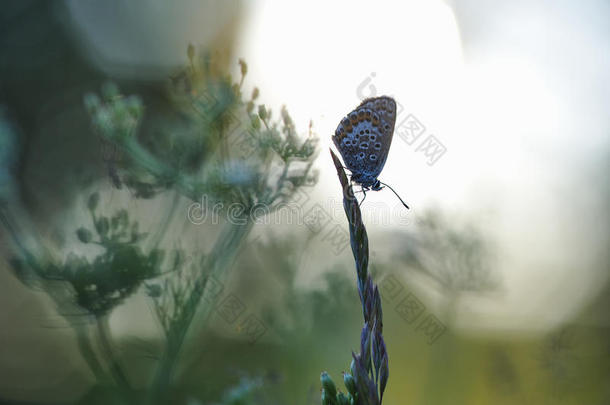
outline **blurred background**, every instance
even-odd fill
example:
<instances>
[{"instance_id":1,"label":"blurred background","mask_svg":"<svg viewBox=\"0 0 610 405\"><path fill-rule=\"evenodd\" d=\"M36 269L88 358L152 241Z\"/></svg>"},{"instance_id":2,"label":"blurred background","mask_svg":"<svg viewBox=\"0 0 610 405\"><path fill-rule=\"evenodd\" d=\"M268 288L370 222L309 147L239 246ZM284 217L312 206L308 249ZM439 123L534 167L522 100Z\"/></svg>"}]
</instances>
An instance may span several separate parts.
<instances>
[{"instance_id":1,"label":"blurred background","mask_svg":"<svg viewBox=\"0 0 610 405\"><path fill-rule=\"evenodd\" d=\"M0 403L81 404L154 402L156 396L171 404L245 403L306 405L320 403L320 372L326 370L339 383L359 344L362 317L340 186L328 150L338 122L365 98L387 94L397 99L398 112L392 148L380 179L391 185L412 208L407 212L389 189L369 194L361 210L369 234L370 270L381 291L390 373L384 404L610 404L609 242L610 160L610 8L608 2L436 0L362 2L184 1L174 4L158 1L19 1L5 1L0 9L0 186L2 270L0 276ZM198 268L217 282L218 289L195 306L172 356L167 354L177 329L163 319L184 319L181 299L197 281ZM233 234L230 204L277 196L247 229ZM255 158L258 145L242 142L238 122L249 132L273 133L271 154ZM90 271L114 286L96 302L77 271ZM113 230L138 222L131 240L113 239L99 220L105 214ZM203 215L208 203L224 204L219 218ZM192 268L194 276L168 274L170 269ZM210 121L209 105L228 105ZM103 241L98 245L80 228L91 228ZM134 247L123 263L119 243ZM214 181L218 167L232 180ZM117 276L118 266L134 276L128 280ZM228 301L234 303L231 315L221 309ZM164 251L164 260L153 260L156 249ZM110 256L96 256L101 245ZM229 140L211 140L217 132Z\"/></svg>"}]
</instances>

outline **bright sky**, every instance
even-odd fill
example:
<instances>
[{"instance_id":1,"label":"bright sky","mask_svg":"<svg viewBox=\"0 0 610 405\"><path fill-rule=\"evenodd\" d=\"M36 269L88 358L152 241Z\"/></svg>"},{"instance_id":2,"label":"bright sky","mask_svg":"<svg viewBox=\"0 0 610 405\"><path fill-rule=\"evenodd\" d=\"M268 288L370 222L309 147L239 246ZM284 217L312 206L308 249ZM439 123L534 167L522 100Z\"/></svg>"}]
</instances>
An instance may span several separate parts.
<instances>
[{"instance_id":1,"label":"bright sky","mask_svg":"<svg viewBox=\"0 0 610 405\"><path fill-rule=\"evenodd\" d=\"M261 1L251 4L237 56L245 57L249 65L249 83L260 87L263 101L276 108L285 103L299 127L305 129L311 117L321 138L319 195L334 195L336 179L326 151L339 120L359 103L361 96L391 94L404 108L396 123L412 113L425 127L425 133L411 146L396 135L381 179L398 190L417 211L435 202L448 211L470 213L500 244L500 267L507 290L504 295L470 307L464 325L494 329L546 329L577 311L591 299L605 277L594 263L605 247L589 243L594 237L583 224L596 226L598 195L578 179L584 163L597 150L608 147L608 121L590 114L600 100L599 92L586 90L588 85L608 86L608 42L588 20L599 11L594 7L578 10L574 15L561 8L553 12L523 3L513 8L502 5L502 19L490 6L478 5L484 29L469 47L468 59L464 55L460 27L450 6L439 0L416 0L397 2L297 2ZM431 134L446 147L446 152L431 167L425 154L416 148ZM386 202L390 208L397 203L390 191L367 195L367 203ZM586 60L592 60L597 68L588 67Z\"/></svg>"}]
</instances>

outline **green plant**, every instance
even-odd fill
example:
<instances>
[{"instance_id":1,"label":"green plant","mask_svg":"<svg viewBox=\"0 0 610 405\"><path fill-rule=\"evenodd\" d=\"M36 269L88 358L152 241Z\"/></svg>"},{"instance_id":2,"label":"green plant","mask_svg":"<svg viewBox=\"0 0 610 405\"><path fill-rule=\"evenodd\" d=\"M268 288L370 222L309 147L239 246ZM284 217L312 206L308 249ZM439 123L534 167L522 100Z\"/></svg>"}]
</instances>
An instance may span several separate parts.
<instances>
[{"instance_id":1,"label":"green plant","mask_svg":"<svg viewBox=\"0 0 610 405\"><path fill-rule=\"evenodd\" d=\"M77 334L81 353L100 384L117 386L120 393L118 401L131 404L139 402L164 404L171 401L176 367L195 323L204 326L214 303L205 299L211 279L225 280L236 255L259 217L270 213L289 200L298 188L316 182L316 175L312 168L316 152L316 139L311 124L305 140L300 137L285 107L276 120L270 109L257 103L259 89L244 97L241 89L247 70L246 62L240 61L241 78L235 83L230 76L212 68L212 60L206 52L196 57L193 48L189 47L190 64L178 73L169 90L179 125L173 120L152 136L139 134L146 126L144 102L137 96L123 97L115 84L105 84L100 95L88 94L84 100L94 130L104 141L116 146L124 158L112 166L114 187L127 186L136 198L151 199L163 193L174 195L173 204L159 227L147 233L140 232L137 223L129 220L129 212L123 208L109 218L98 212L103 193L92 193L87 203L93 226L84 225L75 231L80 244L101 248L101 253L91 259L73 252L63 261L57 259L51 248L39 240L29 244L24 241L24 232L9 210L0 211L2 221L18 248L13 263L16 274L27 285L38 287L52 296L60 307L76 306L95 320L97 335L109 372L93 346L90 330L79 321L72 324ZM112 311L137 291L144 284L166 340L154 357L158 359L152 380L143 393L135 391L116 351L108 323ZM176 217L177 200L184 197L196 203L205 198L222 209L214 213L223 219L217 225L218 236L212 247L201 247L193 265L185 262L185 252L176 248L162 248L168 226ZM250 146L247 154L238 145ZM239 211L231 210L237 203Z\"/></svg>"},{"instance_id":2,"label":"green plant","mask_svg":"<svg viewBox=\"0 0 610 405\"><path fill-rule=\"evenodd\" d=\"M362 307L364 322L360 342L360 353L352 353L352 360L349 372L344 373L344 381L347 393L338 392L334 383L329 375L325 372L321 373L322 393L322 405L343 405L347 404L362 405L381 405L389 374L388 356L382 333L383 327L381 299L378 288L373 282L368 272L369 253L368 248L368 236L363 222L359 205L340 161L331 149L331 154L343 191L343 205L349 224L351 246L356 265L357 285Z\"/></svg>"},{"instance_id":3,"label":"green plant","mask_svg":"<svg viewBox=\"0 0 610 405\"><path fill-rule=\"evenodd\" d=\"M144 253L138 245L147 235L138 231L138 223L130 220L127 210L120 210L110 217L98 214L99 194L95 193L89 197L87 205L93 225L93 231L86 227L79 228L76 232L77 237L82 244L97 245L102 251L92 259L70 252L63 261L47 250L45 254L34 254L20 242L21 255L13 257L12 262L16 274L27 285L45 291L54 299L61 311L74 314L74 307L80 308L81 315L90 317L96 325L101 348L109 365L108 370L111 379L123 392L127 398L131 398L132 390L131 385L113 349L112 339L108 323L109 314L135 292L145 280L157 277L162 273L164 251L156 249ZM102 382L110 381L101 363L91 344L88 332L81 323L66 315L67 320L72 320L77 336L80 350L94 375ZM11 235L19 242L19 237L16 231L11 228ZM4 217L7 226L9 218Z\"/></svg>"}]
</instances>

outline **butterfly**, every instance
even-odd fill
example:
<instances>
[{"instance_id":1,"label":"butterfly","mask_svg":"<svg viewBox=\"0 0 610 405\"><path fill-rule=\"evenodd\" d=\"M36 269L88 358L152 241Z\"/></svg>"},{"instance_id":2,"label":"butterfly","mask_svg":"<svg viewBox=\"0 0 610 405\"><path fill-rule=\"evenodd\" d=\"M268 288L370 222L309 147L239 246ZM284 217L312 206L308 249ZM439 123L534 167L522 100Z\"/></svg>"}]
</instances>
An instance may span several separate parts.
<instances>
[{"instance_id":1,"label":"butterfly","mask_svg":"<svg viewBox=\"0 0 610 405\"><path fill-rule=\"evenodd\" d=\"M385 164L392 140L396 119L397 109L395 100L387 95L365 99L360 105L341 120L332 138L343 159L346 168L352 172L351 180L360 185L364 194L364 199L368 190L379 191L385 186L394 192L406 208L409 208L393 189L386 184L381 182L378 178Z\"/></svg>"}]
</instances>

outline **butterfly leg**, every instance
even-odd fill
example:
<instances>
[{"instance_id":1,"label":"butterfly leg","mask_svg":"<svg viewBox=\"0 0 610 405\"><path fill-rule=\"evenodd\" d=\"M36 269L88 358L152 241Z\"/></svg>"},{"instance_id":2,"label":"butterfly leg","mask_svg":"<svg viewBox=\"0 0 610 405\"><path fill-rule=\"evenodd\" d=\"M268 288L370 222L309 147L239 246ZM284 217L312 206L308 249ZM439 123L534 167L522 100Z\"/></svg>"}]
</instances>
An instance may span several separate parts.
<instances>
[{"instance_id":1,"label":"butterfly leg","mask_svg":"<svg viewBox=\"0 0 610 405\"><path fill-rule=\"evenodd\" d=\"M364 187L363 186L361 190L360 190L363 194L363 199L360 201L359 206L360 207L366 198L366 192L368 189Z\"/></svg>"}]
</instances>

